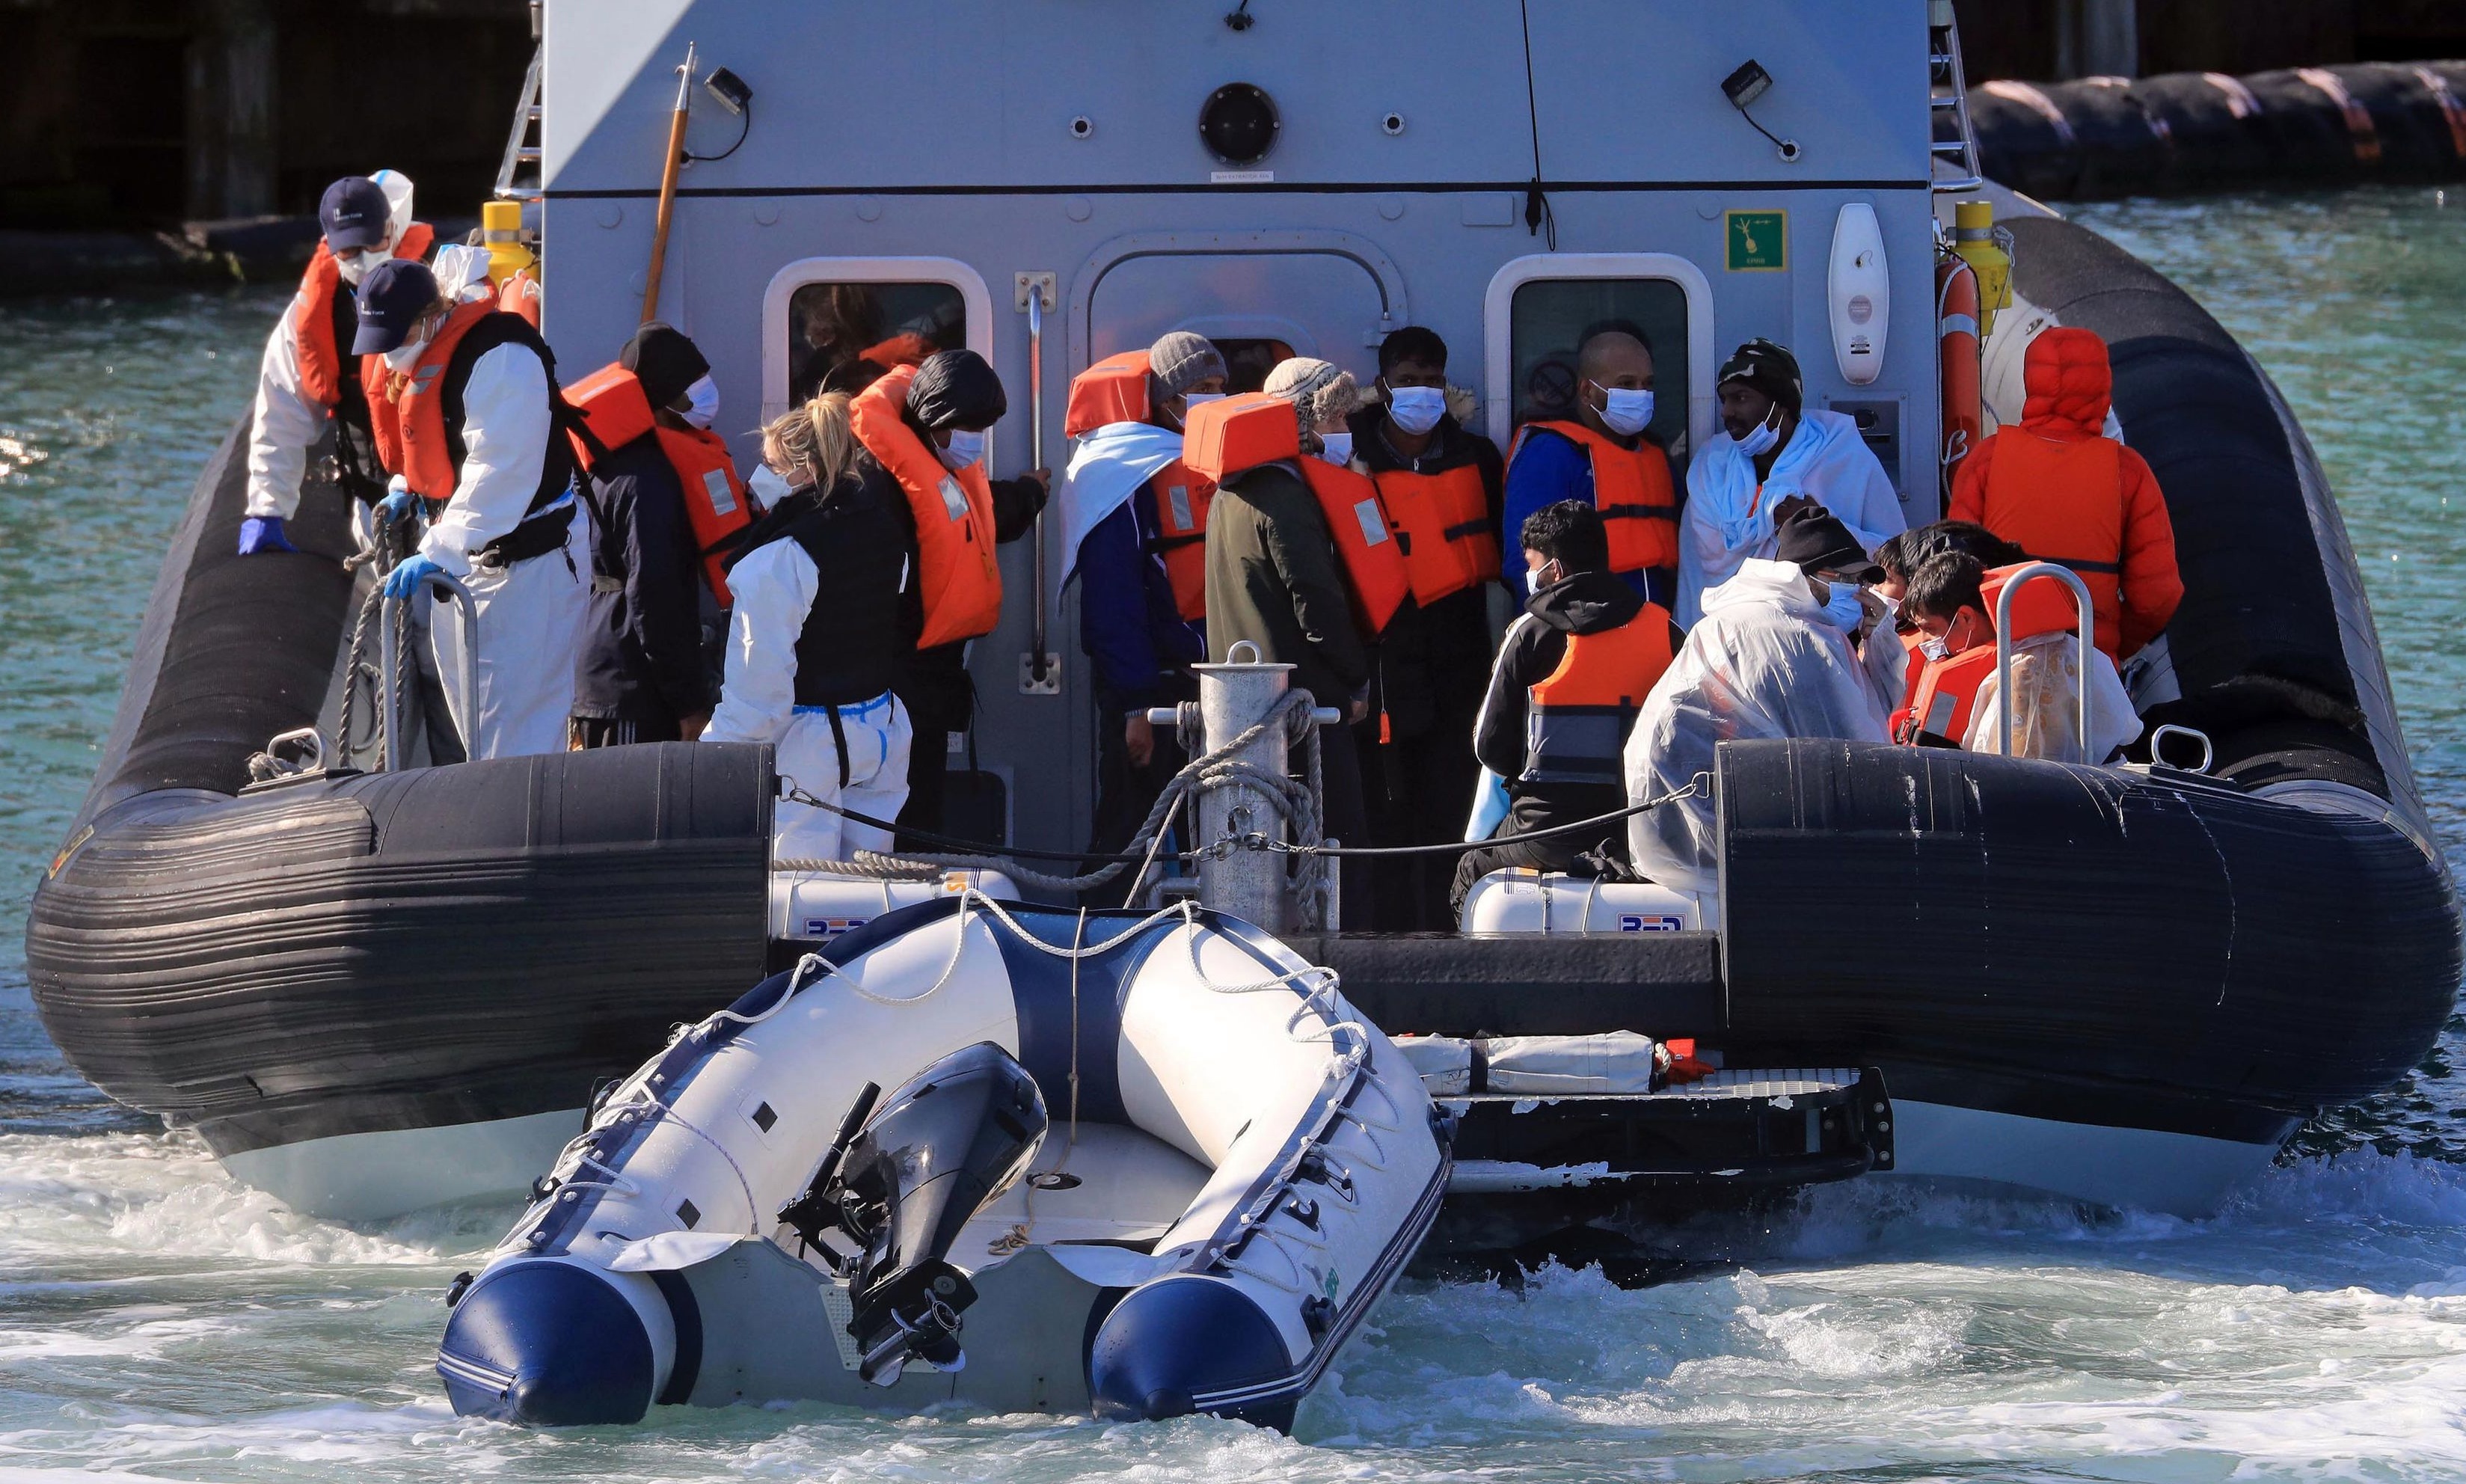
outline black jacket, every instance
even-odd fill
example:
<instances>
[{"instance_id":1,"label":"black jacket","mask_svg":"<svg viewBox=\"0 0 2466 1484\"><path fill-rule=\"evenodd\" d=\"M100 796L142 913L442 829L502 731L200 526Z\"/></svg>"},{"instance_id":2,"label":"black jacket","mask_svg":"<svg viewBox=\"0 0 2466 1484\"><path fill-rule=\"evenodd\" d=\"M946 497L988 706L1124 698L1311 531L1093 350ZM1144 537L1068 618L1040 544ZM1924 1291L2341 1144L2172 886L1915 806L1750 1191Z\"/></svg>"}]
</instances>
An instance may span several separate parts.
<instances>
[{"instance_id":1,"label":"black jacket","mask_svg":"<svg viewBox=\"0 0 2466 1484\"><path fill-rule=\"evenodd\" d=\"M859 471L843 479L829 501L818 500L810 484L793 491L746 532L729 565L779 539L796 541L818 569L817 592L796 643L795 702L801 706L857 704L891 690L913 652L914 629L906 622L907 600L916 582L912 541L898 513L906 508L905 497L871 460L861 460Z\"/></svg>"},{"instance_id":2,"label":"black jacket","mask_svg":"<svg viewBox=\"0 0 2466 1484\"><path fill-rule=\"evenodd\" d=\"M583 641L578 657L572 715L592 718L648 721L709 712L712 703L702 650L700 564L680 484L655 436L647 434L612 452L588 477L584 489L593 520L592 586Z\"/></svg>"},{"instance_id":3,"label":"black jacket","mask_svg":"<svg viewBox=\"0 0 2466 1484\"><path fill-rule=\"evenodd\" d=\"M1487 686L1493 641L1488 598L1493 585L1482 582L1424 607L1408 596L1379 640L1371 701L1373 719L1385 712L1387 735L1405 741L1439 729L1468 729ZM1356 457L1375 475L1398 470L1424 475L1439 475L1469 464L1479 469L1493 527L1497 525L1503 488L1503 460L1489 438L1463 429L1452 416L1444 416L1423 455L1409 460L1397 453L1383 438L1384 408L1370 406L1351 418ZM1507 552L1506 560L1521 561L1517 553Z\"/></svg>"},{"instance_id":4,"label":"black jacket","mask_svg":"<svg viewBox=\"0 0 2466 1484\"><path fill-rule=\"evenodd\" d=\"M1583 784L1520 782L1527 760L1527 689L1551 676L1566 654L1568 635L1596 633L1622 626L1634 618L1646 601L1620 577L1601 570L1579 573L1536 593L1502 641L1476 728L1475 752L1484 767L1507 779L1519 832L1588 818L1625 807L1622 789ZM1684 635L1672 622L1670 635L1673 653L1684 642Z\"/></svg>"}]
</instances>

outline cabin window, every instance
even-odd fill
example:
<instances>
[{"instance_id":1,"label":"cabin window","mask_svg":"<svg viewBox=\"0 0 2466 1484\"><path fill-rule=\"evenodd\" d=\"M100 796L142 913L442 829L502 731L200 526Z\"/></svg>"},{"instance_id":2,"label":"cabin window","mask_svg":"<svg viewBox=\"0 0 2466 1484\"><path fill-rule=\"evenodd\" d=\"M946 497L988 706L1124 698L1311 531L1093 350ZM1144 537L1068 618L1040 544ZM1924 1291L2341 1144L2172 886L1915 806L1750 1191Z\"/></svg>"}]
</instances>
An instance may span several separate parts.
<instances>
[{"instance_id":1,"label":"cabin window","mask_svg":"<svg viewBox=\"0 0 2466 1484\"><path fill-rule=\"evenodd\" d=\"M968 345L966 304L959 285L930 281L807 281L797 286L789 300L786 329L790 403L801 403L822 390L857 390L891 367Z\"/></svg>"},{"instance_id":2,"label":"cabin window","mask_svg":"<svg viewBox=\"0 0 2466 1484\"><path fill-rule=\"evenodd\" d=\"M1682 284L1667 279L1538 279L1516 286L1512 297L1509 395L1514 423L1573 417L1580 386L1576 352L1587 331L1600 325L1625 327L1640 334L1653 353L1655 406L1649 436L1674 452L1684 447L1689 410L1688 296Z\"/></svg>"}]
</instances>

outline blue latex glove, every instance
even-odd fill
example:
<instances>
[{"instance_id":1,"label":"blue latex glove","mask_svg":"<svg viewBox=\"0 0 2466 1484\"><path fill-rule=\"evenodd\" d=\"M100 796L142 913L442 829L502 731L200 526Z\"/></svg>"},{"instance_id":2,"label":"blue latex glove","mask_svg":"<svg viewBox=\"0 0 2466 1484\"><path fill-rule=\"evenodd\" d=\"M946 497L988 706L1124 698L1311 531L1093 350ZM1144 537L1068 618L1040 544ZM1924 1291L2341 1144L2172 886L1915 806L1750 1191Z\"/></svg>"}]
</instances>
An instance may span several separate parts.
<instances>
[{"instance_id":1,"label":"blue latex glove","mask_svg":"<svg viewBox=\"0 0 2466 1484\"><path fill-rule=\"evenodd\" d=\"M387 495L376 504L375 510L380 521L386 523L401 522L411 514L417 500L401 475L393 476Z\"/></svg>"},{"instance_id":2,"label":"blue latex glove","mask_svg":"<svg viewBox=\"0 0 2466 1484\"><path fill-rule=\"evenodd\" d=\"M384 591L387 596L397 599L409 599L418 592L428 576L442 570L437 562L425 555L415 553L400 561L385 578Z\"/></svg>"},{"instance_id":3,"label":"blue latex glove","mask_svg":"<svg viewBox=\"0 0 2466 1484\"><path fill-rule=\"evenodd\" d=\"M283 520L280 517L250 517L243 520L237 543L237 554L243 556L268 551L296 552L298 549L287 540Z\"/></svg>"},{"instance_id":4,"label":"blue latex glove","mask_svg":"<svg viewBox=\"0 0 2466 1484\"><path fill-rule=\"evenodd\" d=\"M1500 775L1483 767L1464 838L1467 843L1491 840L1510 812L1510 799Z\"/></svg>"}]
</instances>

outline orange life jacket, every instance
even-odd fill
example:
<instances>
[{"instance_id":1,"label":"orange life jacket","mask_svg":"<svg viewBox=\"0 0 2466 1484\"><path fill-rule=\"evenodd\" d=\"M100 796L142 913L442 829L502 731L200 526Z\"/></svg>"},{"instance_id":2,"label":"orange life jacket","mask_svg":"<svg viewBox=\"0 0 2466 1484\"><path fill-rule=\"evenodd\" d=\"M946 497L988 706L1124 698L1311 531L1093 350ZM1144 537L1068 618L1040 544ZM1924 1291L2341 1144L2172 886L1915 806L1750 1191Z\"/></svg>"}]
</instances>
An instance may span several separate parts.
<instances>
[{"instance_id":1,"label":"orange life jacket","mask_svg":"<svg viewBox=\"0 0 2466 1484\"><path fill-rule=\"evenodd\" d=\"M2093 598L2096 645L2113 660L2119 642L2121 568L2124 533L2124 506L2119 444L2104 437L2066 440L2050 439L2014 425L1998 431L1990 440L1996 445L1982 491L1980 523L2041 559L2063 565L2081 576Z\"/></svg>"},{"instance_id":2,"label":"orange life jacket","mask_svg":"<svg viewBox=\"0 0 2466 1484\"><path fill-rule=\"evenodd\" d=\"M1158 534L1152 547L1164 564L1179 617L1194 623L1205 618L1205 529L1217 483L1201 477L1177 459L1150 477L1147 487L1154 495Z\"/></svg>"},{"instance_id":3,"label":"orange life jacket","mask_svg":"<svg viewBox=\"0 0 2466 1484\"><path fill-rule=\"evenodd\" d=\"M313 401L330 410L340 400L346 361L350 358L346 348L337 343L335 333L335 304L343 284L338 261L321 238L303 276L294 307L293 328L303 393ZM423 259L434 241L433 229L426 223L413 222L392 249L393 258L416 260Z\"/></svg>"},{"instance_id":4,"label":"orange life jacket","mask_svg":"<svg viewBox=\"0 0 2466 1484\"><path fill-rule=\"evenodd\" d=\"M1625 748L1646 697L1673 660L1669 611L1648 600L1631 619L1616 628L1588 634L1570 634L1563 658L1548 677L1528 688L1527 758L1521 781L1533 783L1577 783L1619 787Z\"/></svg>"},{"instance_id":5,"label":"orange life jacket","mask_svg":"<svg viewBox=\"0 0 2466 1484\"><path fill-rule=\"evenodd\" d=\"M929 648L991 633L999 621L1002 595L991 489L981 462L953 472L904 420L903 409L917 368L911 364L896 367L856 395L850 406L851 430L864 449L892 475L908 497L914 521L924 618L918 647Z\"/></svg>"},{"instance_id":6,"label":"orange life jacket","mask_svg":"<svg viewBox=\"0 0 2466 1484\"><path fill-rule=\"evenodd\" d=\"M1575 440L1590 457L1596 506L1605 524L1612 572L1624 573L1652 568L1675 568L1678 558L1678 506L1666 454L1656 444L1642 440L1631 450L1572 419L1530 422L1517 432L1515 452L1535 429L1545 429Z\"/></svg>"},{"instance_id":7,"label":"orange life jacket","mask_svg":"<svg viewBox=\"0 0 2466 1484\"><path fill-rule=\"evenodd\" d=\"M1979 691L1997 668L1997 646L1991 638L1958 654L1927 662L1911 688L1909 705L1894 718L1894 740L1909 744L1922 731L1960 744L1970 729ZM2079 617L2071 592L2055 578L2042 577L2024 585L2015 596L2010 622L2013 642L2076 628ZM1989 570L1982 582L1982 606L1990 622L2006 583L2021 567L2017 565Z\"/></svg>"},{"instance_id":8,"label":"orange life jacket","mask_svg":"<svg viewBox=\"0 0 2466 1484\"><path fill-rule=\"evenodd\" d=\"M1180 618L1195 623L1205 617L1205 527L1216 485L1177 460L1157 471L1146 483L1154 498L1158 537L1149 546L1164 564ZM1065 435L1074 438L1110 424L1149 421L1150 358L1146 349L1122 352L1093 364L1072 380L1065 411Z\"/></svg>"},{"instance_id":9,"label":"orange life jacket","mask_svg":"<svg viewBox=\"0 0 2466 1484\"><path fill-rule=\"evenodd\" d=\"M1477 465L1468 464L1431 476L1398 469L1380 472L1372 476L1399 534L1415 600L1424 605L1500 576L1501 551L1497 527L1491 516L1486 488Z\"/></svg>"},{"instance_id":10,"label":"orange life jacket","mask_svg":"<svg viewBox=\"0 0 2466 1484\"><path fill-rule=\"evenodd\" d=\"M499 286L497 306L504 311L518 314L536 329L540 326L542 315L542 289L535 268L524 268L508 276Z\"/></svg>"},{"instance_id":11,"label":"orange life jacket","mask_svg":"<svg viewBox=\"0 0 2466 1484\"><path fill-rule=\"evenodd\" d=\"M1293 461L1316 499L1339 558L1358 624L1373 640L1383 630L1411 590L1404 557L1379 499L1378 487L1368 477L1315 457L1301 457L1295 409L1290 402L1260 393L1234 395L1192 409L1185 426L1183 463L1202 477L1222 483L1227 475L1279 461Z\"/></svg>"},{"instance_id":12,"label":"orange life jacket","mask_svg":"<svg viewBox=\"0 0 2466 1484\"><path fill-rule=\"evenodd\" d=\"M613 363L568 389L566 395L599 446L612 452L652 433L682 487L685 513L703 560L706 578L723 609L732 604L722 560L730 538L752 522L751 502L723 438L706 430L674 428L659 423L635 372ZM578 432L572 437L577 459L586 473L592 472L598 459Z\"/></svg>"},{"instance_id":13,"label":"orange life jacket","mask_svg":"<svg viewBox=\"0 0 2466 1484\"><path fill-rule=\"evenodd\" d=\"M498 311L492 300L458 304L408 372L377 376L381 391L370 397L371 431L381 462L389 473L403 475L414 493L432 501L450 500L459 483L459 472L445 434L440 383L457 344L482 320ZM382 355L365 358L375 374L387 371Z\"/></svg>"}]
</instances>

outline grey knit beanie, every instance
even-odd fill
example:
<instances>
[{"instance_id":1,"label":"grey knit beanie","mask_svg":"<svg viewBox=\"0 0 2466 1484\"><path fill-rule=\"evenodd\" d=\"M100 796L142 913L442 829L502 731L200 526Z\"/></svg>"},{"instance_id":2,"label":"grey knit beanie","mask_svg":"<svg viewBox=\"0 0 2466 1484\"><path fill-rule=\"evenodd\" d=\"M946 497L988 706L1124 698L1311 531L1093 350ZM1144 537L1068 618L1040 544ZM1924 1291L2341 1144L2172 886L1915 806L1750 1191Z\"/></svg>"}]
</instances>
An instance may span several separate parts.
<instances>
[{"instance_id":1,"label":"grey knit beanie","mask_svg":"<svg viewBox=\"0 0 2466 1484\"><path fill-rule=\"evenodd\" d=\"M1269 372L1262 389L1266 393L1294 403L1305 451L1315 452L1319 445L1315 429L1329 417L1349 416L1359 403L1358 390L1352 374L1324 360L1295 356L1277 364Z\"/></svg>"},{"instance_id":2,"label":"grey knit beanie","mask_svg":"<svg viewBox=\"0 0 2466 1484\"><path fill-rule=\"evenodd\" d=\"M1225 362L1215 345L1205 337L1190 331L1173 331L1159 338L1149 349L1150 371L1164 396L1179 396L1209 376L1223 377L1228 373Z\"/></svg>"}]
</instances>

